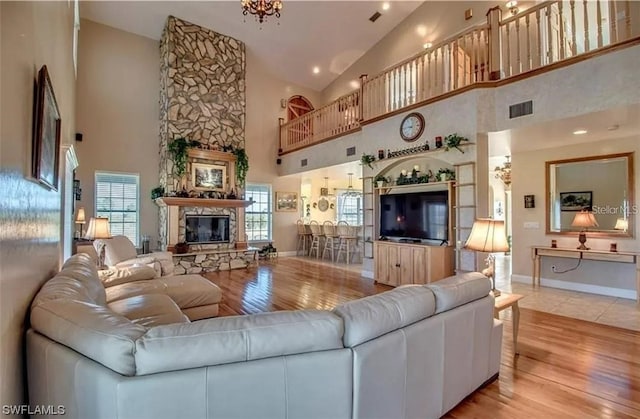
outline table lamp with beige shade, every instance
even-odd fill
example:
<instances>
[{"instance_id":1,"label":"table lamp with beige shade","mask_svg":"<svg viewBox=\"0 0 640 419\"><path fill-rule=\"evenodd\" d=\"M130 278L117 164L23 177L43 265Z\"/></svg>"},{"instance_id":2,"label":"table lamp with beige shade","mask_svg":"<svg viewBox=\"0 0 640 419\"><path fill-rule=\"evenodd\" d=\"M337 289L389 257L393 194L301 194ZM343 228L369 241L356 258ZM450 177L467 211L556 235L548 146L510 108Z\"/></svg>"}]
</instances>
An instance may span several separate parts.
<instances>
[{"instance_id":1,"label":"table lamp with beige shade","mask_svg":"<svg viewBox=\"0 0 640 419\"><path fill-rule=\"evenodd\" d=\"M618 218L614 227L615 230L621 230L626 233L628 229L628 219L624 218Z\"/></svg>"},{"instance_id":2,"label":"table lamp with beige shade","mask_svg":"<svg viewBox=\"0 0 640 419\"><path fill-rule=\"evenodd\" d=\"M105 217L92 217L89 222L85 238L90 240L103 239L108 239L112 237L110 232L109 223L109 219ZM98 259L97 263L99 269L104 269L105 249L103 243L96 250L98 255Z\"/></svg>"},{"instance_id":3,"label":"table lamp with beige shade","mask_svg":"<svg viewBox=\"0 0 640 419\"><path fill-rule=\"evenodd\" d=\"M490 278L492 285L492 289L494 296L498 296L502 293L495 288L494 267L495 258L492 253L495 252L505 252L509 250L509 246L506 238L504 221L496 220L489 218L480 218L475 220L469 237L463 248L481 252L490 253L486 259L487 268L482 271L482 274Z\"/></svg>"},{"instance_id":4,"label":"table lamp with beige shade","mask_svg":"<svg viewBox=\"0 0 640 419\"><path fill-rule=\"evenodd\" d=\"M83 237L83 226L86 222L86 218L85 211L84 207L79 207L78 210L75 221L75 223L80 225L80 230L79 237Z\"/></svg>"},{"instance_id":5,"label":"table lamp with beige shade","mask_svg":"<svg viewBox=\"0 0 640 419\"><path fill-rule=\"evenodd\" d=\"M572 227L581 227L581 230L579 234L579 240L580 246L577 247L578 250L589 250L589 248L585 246L586 240L586 234L587 228L592 227L597 227L598 225L597 221L594 215L591 211L583 210L576 214L572 223Z\"/></svg>"}]
</instances>

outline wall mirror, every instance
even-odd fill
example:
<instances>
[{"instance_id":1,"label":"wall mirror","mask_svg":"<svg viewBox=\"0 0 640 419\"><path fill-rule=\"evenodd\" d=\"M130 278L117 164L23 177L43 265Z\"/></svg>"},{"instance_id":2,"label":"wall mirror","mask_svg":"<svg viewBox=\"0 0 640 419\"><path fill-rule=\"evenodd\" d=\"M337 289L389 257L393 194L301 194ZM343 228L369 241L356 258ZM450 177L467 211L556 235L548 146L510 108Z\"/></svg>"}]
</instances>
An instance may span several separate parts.
<instances>
[{"instance_id":1,"label":"wall mirror","mask_svg":"<svg viewBox=\"0 0 640 419\"><path fill-rule=\"evenodd\" d=\"M633 152L553 161L546 162L546 199L547 203L546 234L577 234L583 227L571 227L575 217L582 210L592 211L598 226L588 228L590 235L604 237L632 237L634 233L635 214L638 207L634 199L634 155Z\"/></svg>"}]
</instances>

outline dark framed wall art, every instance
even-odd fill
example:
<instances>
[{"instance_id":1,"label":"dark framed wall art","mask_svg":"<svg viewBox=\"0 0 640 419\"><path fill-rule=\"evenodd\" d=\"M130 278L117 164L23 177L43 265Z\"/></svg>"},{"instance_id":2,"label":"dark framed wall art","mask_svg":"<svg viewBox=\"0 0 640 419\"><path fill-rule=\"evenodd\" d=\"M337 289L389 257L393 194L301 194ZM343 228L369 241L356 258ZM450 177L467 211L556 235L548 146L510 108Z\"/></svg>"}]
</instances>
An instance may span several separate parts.
<instances>
[{"instance_id":1,"label":"dark framed wall art","mask_svg":"<svg viewBox=\"0 0 640 419\"><path fill-rule=\"evenodd\" d=\"M40 183L46 187L55 191L58 191L58 175L61 126L61 119L51 81L45 65L39 70L36 93L34 134L32 152L32 176Z\"/></svg>"}]
</instances>

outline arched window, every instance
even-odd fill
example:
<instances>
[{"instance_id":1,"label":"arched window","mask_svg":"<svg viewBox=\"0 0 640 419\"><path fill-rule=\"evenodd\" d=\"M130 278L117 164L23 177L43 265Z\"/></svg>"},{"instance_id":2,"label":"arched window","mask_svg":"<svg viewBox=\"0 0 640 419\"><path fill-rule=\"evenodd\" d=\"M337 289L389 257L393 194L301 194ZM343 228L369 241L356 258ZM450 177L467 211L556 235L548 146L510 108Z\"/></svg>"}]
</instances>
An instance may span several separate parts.
<instances>
[{"instance_id":1,"label":"arched window","mask_svg":"<svg viewBox=\"0 0 640 419\"><path fill-rule=\"evenodd\" d=\"M290 121L303 115L315 109L309 100L303 96L299 95L291 96L287 101L287 120Z\"/></svg>"}]
</instances>

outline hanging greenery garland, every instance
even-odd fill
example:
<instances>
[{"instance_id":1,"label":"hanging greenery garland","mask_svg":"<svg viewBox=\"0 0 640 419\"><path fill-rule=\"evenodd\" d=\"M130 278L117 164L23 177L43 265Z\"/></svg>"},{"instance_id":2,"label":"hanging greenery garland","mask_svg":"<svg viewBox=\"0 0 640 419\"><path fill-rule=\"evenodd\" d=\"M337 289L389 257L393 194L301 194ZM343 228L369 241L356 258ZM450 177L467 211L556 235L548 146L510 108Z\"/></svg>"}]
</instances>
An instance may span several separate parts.
<instances>
[{"instance_id":1,"label":"hanging greenery garland","mask_svg":"<svg viewBox=\"0 0 640 419\"><path fill-rule=\"evenodd\" d=\"M168 146L168 151L173 155L174 165L174 175L181 177L185 174L188 155L187 153L188 149L199 146L201 142L186 139L186 138L181 137L173 140Z\"/></svg>"},{"instance_id":2,"label":"hanging greenery garland","mask_svg":"<svg viewBox=\"0 0 640 419\"><path fill-rule=\"evenodd\" d=\"M238 183L238 187L244 188L246 177L249 167L248 157L244 148L234 148L233 153L236 157L236 176Z\"/></svg>"}]
</instances>

